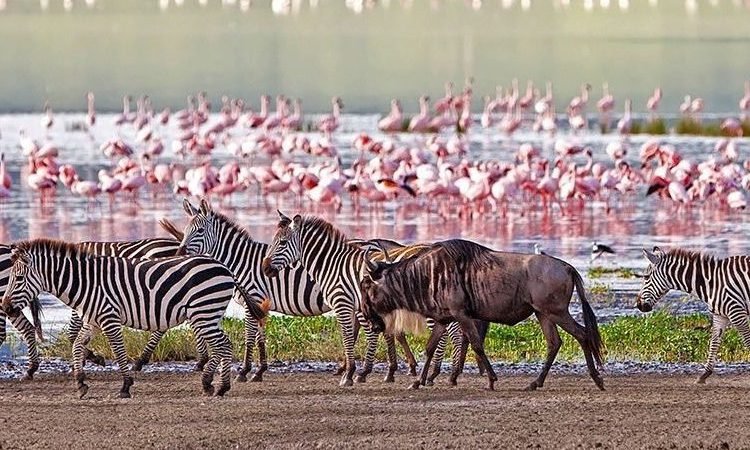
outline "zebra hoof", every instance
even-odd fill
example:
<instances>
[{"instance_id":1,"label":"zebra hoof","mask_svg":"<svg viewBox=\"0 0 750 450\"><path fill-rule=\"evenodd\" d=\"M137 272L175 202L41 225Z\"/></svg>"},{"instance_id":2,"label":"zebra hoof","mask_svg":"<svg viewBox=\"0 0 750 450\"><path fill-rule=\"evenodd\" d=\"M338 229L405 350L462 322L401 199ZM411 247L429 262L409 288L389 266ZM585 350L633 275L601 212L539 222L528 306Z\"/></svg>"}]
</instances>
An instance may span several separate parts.
<instances>
[{"instance_id":1,"label":"zebra hoof","mask_svg":"<svg viewBox=\"0 0 750 450\"><path fill-rule=\"evenodd\" d=\"M223 397L225 393L229 391L230 389L230 385L221 385L214 395L216 397Z\"/></svg>"},{"instance_id":2,"label":"zebra hoof","mask_svg":"<svg viewBox=\"0 0 750 450\"><path fill-rule=\"evenodd\" d=\"M235 381L240 382L247 382L247 378L245 373L240 372L237 376L236 375Z\"/></svg>"},{"instance_id":3,"label":"zebra hoof","mask_svg":"<svg viewBox=\"0 0 750 450\"><path fill-rule=\"evenodd\" d=\"M204 395L208 396L212 396L214 393L214 388L210 381L203 381L202 386L203 391Z\"/></svg>"},{"instance_id":4,"label":"zebra hoof","mask_svg":"<svg viewBox=\"0 0 750 450\"><path fill-rule=\"evenodd\" d=\"M536 380L532 382L523 390L529 392L534 391L539 387Z\"/></svg>"},{"instance_id":5,"label":"zebra hoof","mask_svg":"<svg viewBox=\"0 0 750 450\"><path fill-rule=\"evenodd\" d=\"M409 372L407 373L411 376L417 376L417 369L416 371L417 366L415 365L413 365L409 367Z\"/></svg>"},{"instance_id":6,"label":"zebra hoof","mask_svg":"<svg viewBox=\"0 0 750 450\"><path fill-rule=\"evenodd\" d=\"M421 382L418 380L410 384L408 388L410 390L417 390L420 388Z\"/></svg>"},{"instance_id":7,"label":"zebra hoof","mask_svg":"<svg viewBox=\"0 0 750 450\"><path fill-rule=\"evenodd\" d=\"M429 379L425 382L425 386L434 386L434 381Z\"/></svg>"},{"instance_id":8,"label":"zebra hoof","mask_svg":"<svg viewBox=\"0 0 750 450\"><path fill-rule=\"evenodd\" d=\"M262 373L256 373L251 377L250 382L261 382L263 381L263 377Z\"/></svg>"},{"instance_id":9,"label":"zebra hoof","mask_svg":"<svg viewBox=\"0 0 750 450\"><path fill-rule=\"evenodd\" d=\"M352 379L348 378L346 378L341 380L339 386L342 387L349 387L353 386L353 382Z\"/></svg>"},{"instance_id":10,"label":"zebra hoof","mask_svg":"<svg viewBox=\"0 0 750 450\"><path fill-rule=\"evenodd\" d=\"M126 391L120 391L119 394L119 398L131 398L131 396L130 392Z\"/></svg>"},{"instance_id":11,"label":"zebra hoof","mask_svg":"<svg viewBox=\"0 0 750 450\"><path fill-rule=\"evenodd\" d=\"M457 386L457 379L452 378L449 380L449 384L454 387Z\"/></svg>"},{"instance_id":12,"label":"zebra hoof","mask_svg":"<svg viewBox=\"0 0 750 450\"><path fill-rule=\"evenodd\" d=\"M81 383L78 388L78 391L79 399L83 399L86 394L87 394L89 387L85 383Z\"/></svg>"},{"instance_id":13,"label":"zebra hoof","mask_svg":"<svg viewBox=\"0 0 750 450\"><path fill-rule=\"evenodd\" d=\"M21 381L25 381L24 382L28 381L32 381L33 379L33 373L26 373L21 379Z\"/></svg>"},{"instance_id":14,"label":"zebra hoof","mask_svg":"<svg viewBox=\"0 0 750 450\"><path fill-rule=\"evenodd\" d=\"M357 383L365 383L366 381L367 375L361 374L360 374L355 377L356 384Z\"/></svg>"},{"instance_id":15,"label":"zebra hoof","mask_svg":"<svg viewBox=\"0 0 750 450\"><path fill-rule=\"evenodd\" d=\"M143 367L143 363L139 360L135 362L134 363L132 367L132 371L139 372L141 372Z\"/></svg>"}]
</instances>

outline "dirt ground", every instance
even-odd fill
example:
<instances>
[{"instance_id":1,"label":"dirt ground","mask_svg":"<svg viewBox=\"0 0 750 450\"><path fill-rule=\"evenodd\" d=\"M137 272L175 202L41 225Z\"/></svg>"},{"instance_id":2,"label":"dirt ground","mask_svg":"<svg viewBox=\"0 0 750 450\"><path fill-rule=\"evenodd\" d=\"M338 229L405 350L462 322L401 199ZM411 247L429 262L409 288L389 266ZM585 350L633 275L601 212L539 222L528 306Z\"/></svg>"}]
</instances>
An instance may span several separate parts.
<instances>
[{"instance_id":1,"label":"dirt ground","mask_svg":"<svg viewBox=\"0 0 750 450\"><path fill-rule=\"evenodd\" d=\"M80 401L75 395L74 381L68 376L41 376L33 382L0 381L0 448L94 448L117 447L140 448L246 448L269 447L280 448L337 447L422 448L595 447L612 448L673 447L733 448L750 446L750 375L715 375L704 387L693 384L694 376L639 375L606 377L607 391L601 393L587 377L551 374L544 388L535 392L522 391L531 378L518 376L500 378L495 392L484 391L485 380L477 376L463 376L457 389L447 386L443 377L434 387L411 391L404 388L412 378L401 375L395 384L383 384L378 377L350 388L339 388L332 374L267 374L264 384L235 383L225 399L202 397L198 374L154 374L137 376L132 399L122 400L115 397L121 383L115 373L90 376L88 397Z\"/></svg>"}]
</instances>

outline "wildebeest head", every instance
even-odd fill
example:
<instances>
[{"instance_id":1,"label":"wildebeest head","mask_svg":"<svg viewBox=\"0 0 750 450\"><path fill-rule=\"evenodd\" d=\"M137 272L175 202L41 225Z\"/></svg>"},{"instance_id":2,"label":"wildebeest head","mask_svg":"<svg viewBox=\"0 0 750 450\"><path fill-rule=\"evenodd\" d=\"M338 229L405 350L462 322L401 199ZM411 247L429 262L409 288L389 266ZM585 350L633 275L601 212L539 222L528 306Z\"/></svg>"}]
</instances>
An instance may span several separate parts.
<instances>
[{"instance_id":1,"label":"wildebeest head","mask_svg":"<svg viewBox=\"0 0 750 450\"><path fill-rule=\"evenodd\" d=\"M278 227L271 244L267 250L262 266L265 276L274 277L278 275L279 271L287 267L293 266L301 259L301 242L300 235L302 219L301 215L295 215L292 220L279 211L278 212L280 220Z\"/></svg>"},{"instance_id":2,"label":"wildebeest head","mask_svg":"<svg viewBox=\"0 0 750 450\"><path fill-rule=\"evenodd\" d=\"M650 312L655 304L674 286L665 263L665 255L658 247L654 247L653 251L643 250L644 255L650 263L644 274L644 282L636 298L636 307L643 312Z\"/></svg>"},{"instance_id":3,"label":"wildebeest head","mask_svg":"<svg viewBox=\"0 0 750 450\"><path fill-rule=\"evenodd\" d=\"M382 309L388 297L388 287L383 279L384 274L393 264L389 262L389 258L386 250L381 248L385 256L386 261L374 261L371 257L371 249L369 248L365 251L364 258L365 263L362 268L362 272L360 275L360 288L362 297L361 304L361 310L365 319L369 321L372 327L374 332L383 332L385 329L385 322L378 310Z\"/></svg>"},{"instance_id":4,"label":"wildebeest head","mask_svg":"<svg viewBox=\"0 0 750 450\"><path fill-rule=\"evenodd\" d=\"M204 199L201 200L199 208L194 207L187 198L183 202L183 207L190 220L184 231L184 236L177 251L177 255L184 255L189 254L193 255L208 254L215 246L217 242L217 234L214 225L215 223L213 211L209 203Z\"/></svg>"}]
</instances>

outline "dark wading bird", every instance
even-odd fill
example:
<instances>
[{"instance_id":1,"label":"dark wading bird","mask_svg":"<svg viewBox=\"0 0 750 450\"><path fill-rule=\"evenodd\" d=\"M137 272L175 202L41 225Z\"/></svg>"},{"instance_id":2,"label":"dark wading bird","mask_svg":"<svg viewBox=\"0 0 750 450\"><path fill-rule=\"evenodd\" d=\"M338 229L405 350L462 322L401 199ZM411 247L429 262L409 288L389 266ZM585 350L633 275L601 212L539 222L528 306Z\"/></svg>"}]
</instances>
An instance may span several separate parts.
<instances>
[{"instance_id":1,"label":"dark wading bird","mask_svg":"<svg viewBox=\"0 0 750 450\"><path fill-rule=\"evenodd\" d=\"M427 343L425 367L429 365L439 339L447 324L457 321L486 369L489 381L488 388L493 389L497 378L484 352L483 340L476 326L476 320L514 325L535 313L547 342L547 356L540 375L526 389L531 390L542 387L548 372L561 346L558 325L575 338L582 347L590 375L600 389L604 389L603 381L597 369L602 363L603 345L594 313L586 298L581 276L571 265L552 256L498 252L468 241L450 240L434 244L419 256L395 263L377 262L366 258L366 272L361 276L362 312L376 331L395 332L412 324L415 315L431 318L437 322ZM577 323L569 313L568 309L574 287L581 300L585 327ZM423 369L420 379L412 384L413 389L425 384L427 371Z\"/></svg>"},{"instance_id":2,"label":"dark wading bird","mask_svg":"<svg viewBox=\"0 0 750 450\"><path fill-rule=\"evenodd\" d=\"M611 247L604 244L600 244L595 241L592 246L591 253L591 260L592 262L599 257L604 253L615 254L615 251Z\"/></svg>"}]
</instances>

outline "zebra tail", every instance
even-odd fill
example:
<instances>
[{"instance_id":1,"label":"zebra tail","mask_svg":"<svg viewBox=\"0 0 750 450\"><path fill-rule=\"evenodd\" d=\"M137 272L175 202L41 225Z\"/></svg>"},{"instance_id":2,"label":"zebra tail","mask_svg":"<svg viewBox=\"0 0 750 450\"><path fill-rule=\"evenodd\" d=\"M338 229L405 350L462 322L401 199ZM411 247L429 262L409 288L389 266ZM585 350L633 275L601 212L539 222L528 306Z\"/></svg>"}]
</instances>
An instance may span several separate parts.
<instances>
[{"instance_id":1,"label":"zebra tail","mask_svg":"<svg viewBox=\"0 0 750 450\"><path fill-rule=\"evenodd\" d=\"M178 229L176 225L168 219L162 218L159 222L160 226L168 233L174 237L177 241L182 241L184 237L184 233Z\"/></svg>"},{"instance_id":2,"label":"zebra tail","mask_svg":"<svg viewBox=\"0 0 750 450\"><path fill-rule=\"evenodd\" d=\"M259 302L255 301L250 295L245 288L238 283L234 283L237 290L242 296L251 315L257 320L261 327L265 327L266 319L271 306L270 300L266 298Z\"/></svg>"},{"instance_id":3,"label":"zebra tail","mask_svg":"<svg viewBox=\"0 0 750 450\"><path fill-rule=\"evenodd\" d=\"M586 330L586 340L593 357L598 367L601 368L603 364L603 359L604 345L599 331L596 317L592 308L587 299L582 278L576 269L571 267L574 284L582 305L583 317Z\"/></svg>"}]
</instances>

